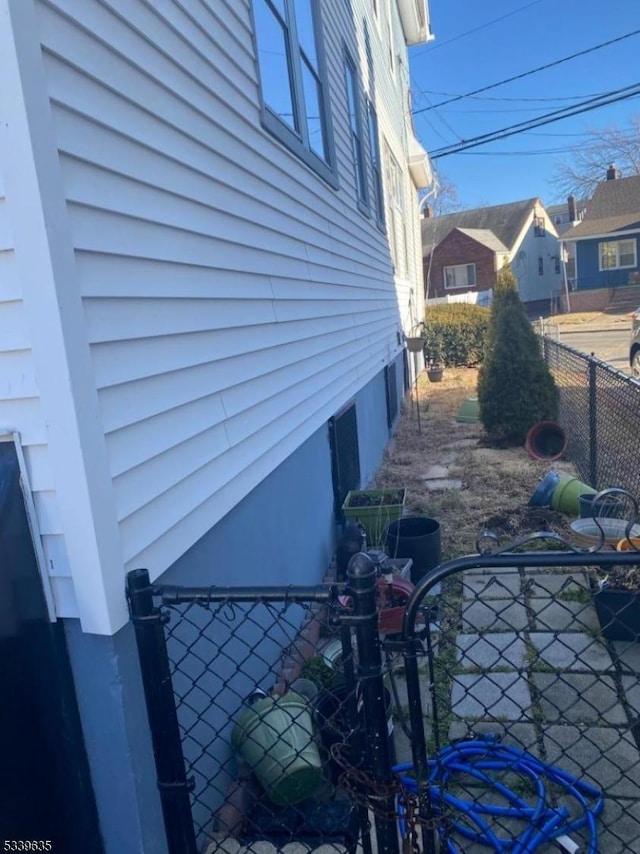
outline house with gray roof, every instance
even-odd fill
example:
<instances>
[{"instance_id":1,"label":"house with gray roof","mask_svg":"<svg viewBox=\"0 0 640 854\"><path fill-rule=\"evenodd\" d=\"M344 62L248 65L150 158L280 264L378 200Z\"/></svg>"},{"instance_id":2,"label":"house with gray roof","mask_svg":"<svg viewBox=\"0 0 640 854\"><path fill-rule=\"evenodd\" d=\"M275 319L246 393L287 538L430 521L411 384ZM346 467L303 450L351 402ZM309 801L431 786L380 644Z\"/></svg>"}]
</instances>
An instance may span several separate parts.
<instances>
[{"instance_id":1,"label":"house with gray roof","mask_svg":"<svg viewBox=\"0 0 640 854\"><path fill-rule=\"evenodd\" d=\"M562 284L560 247L557 230L540 199L533 199L463 211L441 216L426 216L422 221L422 236L425 295L428 300L457 299L463 294L477 293L476 301L487 304L495 284L497 273L506 261L510 263L517 280L521 299L527 303L542 303L546 309L551 299L559 297Z\"/></svg>"},{"instance_id":2,"label":"house with gray roof","mask_svg":"<svg viewBox=\"0 0 640 854\"><path fill-rule=\"evenodd\" d=\"M612 164L606 172L606 180L599 184L589 203L583 220L571 231L571 238L576 244L576 287L577 291L617 288L623 286L640 284L639 244L640 240L640 174L622 179Z\"/></svg>"}]
</instances>

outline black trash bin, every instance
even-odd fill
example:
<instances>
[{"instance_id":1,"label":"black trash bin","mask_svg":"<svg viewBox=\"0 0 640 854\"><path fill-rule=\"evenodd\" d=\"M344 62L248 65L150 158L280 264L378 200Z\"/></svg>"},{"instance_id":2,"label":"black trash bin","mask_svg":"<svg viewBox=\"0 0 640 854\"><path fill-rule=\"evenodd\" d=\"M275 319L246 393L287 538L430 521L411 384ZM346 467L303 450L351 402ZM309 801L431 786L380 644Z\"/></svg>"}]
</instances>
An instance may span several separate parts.
<instances>
[{"instance_id":1,"label":"black trash bin","mask_svg":"<svg viewBox=\"0 0 640 854\"><path fill-rule=\"evenodd\" d=\"M402 517L390 523L387 529L385 540L386 551L391 558L411 558L413 562L411 570L411 581L416 585L428 571L441 564L441 534L439 522L431 518L424 516L415 515Z\"/></svg>"}]
</instances>

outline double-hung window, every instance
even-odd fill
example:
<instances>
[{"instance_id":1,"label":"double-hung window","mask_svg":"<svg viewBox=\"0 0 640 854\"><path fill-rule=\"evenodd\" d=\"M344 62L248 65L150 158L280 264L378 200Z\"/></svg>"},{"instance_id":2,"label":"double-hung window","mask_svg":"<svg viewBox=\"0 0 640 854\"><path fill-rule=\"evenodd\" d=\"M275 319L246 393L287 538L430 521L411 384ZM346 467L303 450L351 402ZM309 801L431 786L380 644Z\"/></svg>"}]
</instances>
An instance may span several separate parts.
<instances>
[{"instance_id":1,"label":"double-hung window","mask_svg":"<svg viewBox=\"0 0 640 854\"><path fill-rule=\"evenodd\" d=\"M638 265L637 258L637 247L636 238L623 240L603 242L599 243L599 268L601 271L615 269L633 268Z\"/></svg>"},{"instance_id":2,"label":"double-hung window","mask_svg":"<svg viewBox=\"0 0 640 854\"><path fill-rule=\"evenodd\" d=\"M475 263L446 266L443 268L444 282L444 287L448 290L475 287L476 283L476 267Z\"/></svg>"},{"instance_id":3,"label":"double-hung window","mask_svg":"<svg viewBox=\"0 0 640 854\"><path fill-rule=\"evenodd\" d=\"M384 148L384 158L386 193L386 217L390 251L396 274L400 276L407 276L407 247L403 179L402 171L386 142Z\"/></svg>"},{"instance_id":4,"label":"double-hung window","mask_svg":"<svg viewBox=\"0 0 640 854\"><path fill-rule=\"evenodd\" d=\"M372 102L368 100L367 107L367 115L370 153L373 176L374 208L378 224L382 227L384 226L384 202L382 184L382 175L380 151L377 114Z\"/></svg>"},{"instance_id":5,"label":"double-hung window","mask_svg":"<svg viewBox=\"0 0 640 854\"><path fill-rule=\"evenodd\" d=\"M324 178L335 185L333 170L333 154L327 94L326 75L321 51L320 30L320 3L316 0L253 0L255 30L263 105L263 122L266 128Z\"/></svg>"},{"instance_id":6,"label":"double-hung window","mask_svg":"<svg viewBox=\"0 0 640 854\"><path fill-rule=\"evenodd\" d=\"M354 163L357 197L360 208L366 210L368 202L364 156L364 145L361 114L361 104L360 87L355 65L350 56L345 53L345 70L347 98L352 154Z\"/></svg>"}]
</instances>

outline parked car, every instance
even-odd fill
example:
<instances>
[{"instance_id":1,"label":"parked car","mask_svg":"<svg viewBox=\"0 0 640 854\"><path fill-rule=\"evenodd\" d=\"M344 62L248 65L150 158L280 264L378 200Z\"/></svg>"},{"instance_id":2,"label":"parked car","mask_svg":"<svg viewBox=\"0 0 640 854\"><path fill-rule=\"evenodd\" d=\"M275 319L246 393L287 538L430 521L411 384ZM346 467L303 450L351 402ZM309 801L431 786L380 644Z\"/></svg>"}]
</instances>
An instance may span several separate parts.
<instances>
[{"instance_id":1,"label":"parked car","mask_svg":"<svg viewBox=\"0 0 640 854\"><path fill-rule=\"evenodd\" d=\"M630 364L634 377L640 380L640 307L632 314L632 330L630 346L629 359Z\"/></svg>"}]
</instances>

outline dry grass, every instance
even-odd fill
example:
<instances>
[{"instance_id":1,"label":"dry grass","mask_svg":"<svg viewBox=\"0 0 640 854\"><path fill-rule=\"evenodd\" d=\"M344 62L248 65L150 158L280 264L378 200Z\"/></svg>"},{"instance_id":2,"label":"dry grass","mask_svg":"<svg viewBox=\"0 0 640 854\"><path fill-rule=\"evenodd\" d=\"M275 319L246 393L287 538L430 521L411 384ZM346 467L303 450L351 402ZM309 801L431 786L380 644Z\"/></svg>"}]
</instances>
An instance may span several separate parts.
<instances>
[{"instance_id":1,"label":"dry grass","mask_svg":"<svg viewBox=\"0 0 640 854\"><path fill-rule=\"evenodd\" d=\"M543 529L564 532L568 530L565 517L547 508L528 508L528 502L540 478L550 469L575 474L573 466L565 461L550 464L532 460L522 448L499 449L483 447L481 424L456 424L455 417L463 400L476 394L477 369L447 369L442 383L430 384L424 374L418 384L421 429L419 433L416 405L407 399L398 429L375 481L376 487L403 486L407 488L407 510L437 519L441 523L443 560L476 551L476 536L484 529L491 528L507 541L513 537ZM447 464L450 476L462 479L462 489L429 492L424 483L430 465Z\"/></svg>"}]
</instances>

